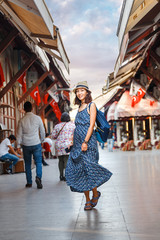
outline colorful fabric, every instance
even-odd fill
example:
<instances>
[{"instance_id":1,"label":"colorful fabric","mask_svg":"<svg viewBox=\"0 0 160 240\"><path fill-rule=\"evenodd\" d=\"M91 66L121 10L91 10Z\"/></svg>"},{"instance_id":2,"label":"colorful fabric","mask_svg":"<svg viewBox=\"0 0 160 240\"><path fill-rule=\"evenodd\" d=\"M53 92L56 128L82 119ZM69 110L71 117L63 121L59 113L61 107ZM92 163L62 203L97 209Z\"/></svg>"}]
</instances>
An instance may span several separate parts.
<instances>
[{"instance_id":1,"label":"colorful fabric","mask_svg":"<svg viewBox=\"0 0 160 240\"><path fill-rule=\"evenodd\" d=\"M55 126L51 135L53 139L56 139L55 146L56 155L59 156L63 155L67 155L70 153L66 153L65 148L72 144L72 137L74 133L75 125L75 124L71 122L67 122L66 125L65 122L61 122ZM61 128L62 130L57 138L57 136ZM63 129L62 129L63 125L65 124L64 128Z\"/></svg>"},{"instance_id":2,"label":"colorful fabric","mask_svg":"<svg viewBox=\"0 0 160 240\"><path fill-rule=\"evenodd\" d=\"M73 147L69 156L65 173L66 180L72 191L80 192L89 191L96 187L98 187L101 185L105 182L109 180L112 175L110 171L98 164L99 156L98 148L97 143L95 131L93 131L93 133L90 138L88 143L88 147L87 151L83 152L81 150L81 146L84 141L90 125L90 116L88 112L86 107L85 109L77 113L76 117L75 122L76 127L74 133Z\"/></svg>"}]
</instances>

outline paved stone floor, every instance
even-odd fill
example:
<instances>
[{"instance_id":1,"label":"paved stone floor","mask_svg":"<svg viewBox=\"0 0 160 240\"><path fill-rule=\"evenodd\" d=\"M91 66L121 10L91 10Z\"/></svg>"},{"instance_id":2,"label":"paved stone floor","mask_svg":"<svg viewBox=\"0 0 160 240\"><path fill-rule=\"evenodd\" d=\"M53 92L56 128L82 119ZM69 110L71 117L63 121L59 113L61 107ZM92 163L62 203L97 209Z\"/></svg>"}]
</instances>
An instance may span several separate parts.
<instances>
[{"instance_id":1,"label":"paved stone floor","mask_svg":"<svg viewBox=\"0 0 160 240\"><path fill-rule=\"evenodd\" d=\"M34 182L32 189L25 189L25 175L22 173L11 175L0 175L0 240L98 240L160 240L160 158L159 160L160 151L156 150L148 151L124 152L118 150L109 153L107 149L100 150L100 163L114 173L111 180L99 188L102 195L96 208L88 212L83 211L85 200L83 194L77 193L72 193L66 183L59 181L59 177L57 163L57 159L52 160L48 160L49 166L43 168L43 180L44 188L41 190L37 190ZM35 178L35 168L33 171L33 178Z\"/></svg>"}]
</instances>

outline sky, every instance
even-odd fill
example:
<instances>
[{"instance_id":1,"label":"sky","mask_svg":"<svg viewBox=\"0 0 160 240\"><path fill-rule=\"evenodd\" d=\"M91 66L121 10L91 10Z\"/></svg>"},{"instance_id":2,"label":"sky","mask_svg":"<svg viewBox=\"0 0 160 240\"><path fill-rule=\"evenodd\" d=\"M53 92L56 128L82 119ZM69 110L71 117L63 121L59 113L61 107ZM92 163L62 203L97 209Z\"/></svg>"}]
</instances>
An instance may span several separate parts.
<instances>
[{"instance_id":1,"label":"sky","mask_svg":"<svg viewBox=\"0 0 160 240\"><path fill-rule=\"evenodd\" d=\"M74 87L78 81L87 81L93 97L94 98L103 93L101 88L105 85L105 81L109 73L113 72L115 63L118 56L118 39L116 34L122 2L122 0L45 0L45 1L54 21L54 25L58 26L64 45L65 49L70 60L70 76L64 69L64 73L67 79L70 79L71 87ZM59 61L60 66L62 66Z\"/></svg>"}]
</instances>

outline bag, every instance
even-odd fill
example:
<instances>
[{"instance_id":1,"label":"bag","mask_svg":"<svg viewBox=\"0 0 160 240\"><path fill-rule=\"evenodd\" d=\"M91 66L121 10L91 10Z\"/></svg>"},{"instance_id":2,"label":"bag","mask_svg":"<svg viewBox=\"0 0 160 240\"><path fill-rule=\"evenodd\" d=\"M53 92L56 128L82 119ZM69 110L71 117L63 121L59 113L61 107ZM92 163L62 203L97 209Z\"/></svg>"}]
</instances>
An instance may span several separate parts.
<instances>
[{"instance_id":1,"label":"bag","mask_svg":"<svg viewBox=\"0 0 160 240\"><path fill-rule=\"evenodd\" d=\"M110 127L110 126L105 117L103 112L97 109L97 113L96 120L97 127L95 131L96 131L97 142L98 141L102 143L107 141L109 131Z\"/></svg>"},{"instance_id":2,"label":"bag","mask_svg":"<svg viewBox=\"0 0 160 240\"><path fill-rule=\"evenodd\" d=\"M67 122L62 126L62 127L58 133L56 139L57 139L63 129Z\"/></svg>"},{"instance_id":3,"label":"bag","mask_svg":"<svg viewBox=\"0 0 160 240\"><path fill-rule=\"evenodd\" d=\"M103 143L107 141L109 131L110 127L110 126L105 117L103 112L99 110L96 107L97 111L96 122L97 127L95 131L96 131L96 137L98 142ZM91 102L89 105L89 111L90 109Z\"/></svg>"}]
</instances>

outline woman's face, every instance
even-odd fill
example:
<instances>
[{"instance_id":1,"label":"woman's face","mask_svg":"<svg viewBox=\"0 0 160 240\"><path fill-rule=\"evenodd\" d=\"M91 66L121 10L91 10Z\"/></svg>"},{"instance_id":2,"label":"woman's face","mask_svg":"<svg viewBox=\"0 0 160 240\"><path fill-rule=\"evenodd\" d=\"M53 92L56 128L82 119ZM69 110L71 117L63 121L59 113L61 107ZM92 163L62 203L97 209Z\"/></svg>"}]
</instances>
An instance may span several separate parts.
<instances>
[{"instance_id":1,"label":"woman's face","mask_svg":"<svg viewBox=\"0 0 160 240\"><path fill-rule=\"evenodd\" d=\"M76 95L80 101L82 101L86 98L87 92L87 90L83 88L78 88L76 91Z\"/></svg>"}]
</instances>

